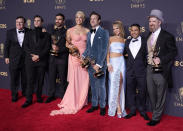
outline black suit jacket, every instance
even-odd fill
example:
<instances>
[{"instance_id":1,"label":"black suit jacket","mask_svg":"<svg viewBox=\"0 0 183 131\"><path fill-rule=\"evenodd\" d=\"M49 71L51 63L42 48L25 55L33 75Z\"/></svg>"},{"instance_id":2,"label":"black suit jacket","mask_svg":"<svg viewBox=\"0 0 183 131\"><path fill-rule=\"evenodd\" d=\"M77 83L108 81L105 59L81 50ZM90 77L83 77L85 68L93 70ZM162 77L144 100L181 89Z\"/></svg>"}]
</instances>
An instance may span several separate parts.
<instances>
[{"instance_id":1,"label":"black suit jacket","mask_svg":"<svg viewBox=\"0 0 183 131\"><path fill-rule=\"evenodd\" d=\"M5 52L4 56L5 58L9 58L10 59L10 63L9 64L10 68L15 68L13 69L20 68L24 65L25 50L24 52L25 39L25 35L29 32L27 31L31 31L27 28L24 28L25 31L23 45L22 43L22 48L20 45L18 41L17 33L16 28L14 28L7 31L5 46L4 51Z\"/></svg>"},{"instance_id":2,"label":"black suit jacket","mask_svg":"<svg viewBox=\"0 0 183 131\"><path fill-rule=\"evenodd\" d=\"M145 40L142 36L141 39L141 46L138 53L137 54L135 58L135 60L129 48L129 46L131 39L129 39L125 42L126 46L125 44L124 57L127 53L128 55L129 56L125 57L126 59L126 63L127 77L133 75L137 76L138 77L144 77L146 74L146 64L147 66L146 62L147 64L146 59L147 53L146 42L146 38Z\"/></svg>"},{"instance_id":3,"label":"black suit jacket","mask_svg":"<svg viewBox=\"0 0 183 131\"><path fill-rule=\"evenodd\" d=\"M51 36L46 32L40 32L40 34L38 38L36 38L36 31L35 29L33 30L28 32L25 37L25 41L24 45L26 53L26 56L25 61L26 65L37 66L46 66L48 63L48 57L51 44ZM38 62L34 62L33 63L31 54L34 54L39 55L39 60Z\"/></svg>"},{"instance_id":4,"label":"black suit jacket","mask_svg":"<svg viewBox=\"0 0 183 131\"><path fill-rule=\"evenodd\" d=\"M169 79L169 75L171 78L171 67L173 63L173 61L176 55L177 55L177 51L175 39L173 35L162 29L161 30L156 43L155 49L159 49L159 53L158 57L160 58L161 64L163 68L163 76L166 78L164 79ZM148 39L151 34L152 33L149 33L148 37Z\"/></svg>"}]
</instances>

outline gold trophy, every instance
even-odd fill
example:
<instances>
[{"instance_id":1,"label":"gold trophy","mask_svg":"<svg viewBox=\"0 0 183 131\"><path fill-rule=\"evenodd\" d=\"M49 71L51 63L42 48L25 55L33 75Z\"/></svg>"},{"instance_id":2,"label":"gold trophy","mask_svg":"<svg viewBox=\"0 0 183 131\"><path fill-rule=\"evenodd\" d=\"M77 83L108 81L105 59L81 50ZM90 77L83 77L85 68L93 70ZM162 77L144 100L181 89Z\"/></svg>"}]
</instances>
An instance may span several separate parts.
<instances>
[{"instance_id":1,"label":"gold trophy","mask_svg":"<svg viewBox=\"0 0 183 131\"><path fill-rule=\"evenodd\" d=\"M51 36L52 42L53 45L57 45L58 42L60 38L61 37L54 35ZM53 47L50 51L50 55L54 56L58 56L58 51L53 49Z\"/></svg>"},{"instance_id":2,"label":"gold trophy","mask_svg":"<svg viewBox=\"0 0 183 131\"><path fill-rule=\"evenodd\" d=\"M83 59L83 63L81 63L82 68L88 68L91 64L92 66L96 64L95 60L90 58L91 57L87 57ZM96 72L94 72L93 76L94 74L94 77L98 78L104 75L104 71L103 73L102 69L97 70Z\"/></svg>"},{"instance_id":3,"label":"gold trophy","mask_svg":"<svg viewBox=\"0 0 183 131\"><path fill-rule=\"evenodd\" d=\"M152 66L152 71L155 73L159 73L163 71L162 66L161 64L157 64L153 63L155 64ZM158 56L160 51L160 47L156 49L155 49L153 53L153 58L159 57Z\"/></svg>"},{"instance_id":4,"label":"gold trophy","mask_svg":"<svg viewBox=\"0 0 183 131\"><path fill-rule=\"evenodd\" d=\"M69 52L72 56L76 56L76 57L80 58L80 53L77 47L75 46L71 46L73 47L69 48Z\"/></svg>"}]
</instances>

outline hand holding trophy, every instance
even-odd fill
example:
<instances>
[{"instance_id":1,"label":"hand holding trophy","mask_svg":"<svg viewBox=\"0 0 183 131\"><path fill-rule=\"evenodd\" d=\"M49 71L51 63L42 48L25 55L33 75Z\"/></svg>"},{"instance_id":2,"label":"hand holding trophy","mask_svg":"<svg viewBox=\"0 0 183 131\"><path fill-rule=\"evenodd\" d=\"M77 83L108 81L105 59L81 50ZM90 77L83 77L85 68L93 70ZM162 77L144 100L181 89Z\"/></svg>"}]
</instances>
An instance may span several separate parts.
<instances>
[{"instance_id":1,"label":"hand holding trophy","mask_svg":"<svg viewBox=\"0 0 183 131\"><path fill-rule=\"evenodd\" d=\"M156 62L154 61L156 58L160 58L158 56L160 51L160 47L156 49L155 49L153 53L153 59L154 65L152 67L152 71L155 73L159 73L163 71L162 69L162 65L161 65L159 61L158 63L160 64L156 64Z\"/></svg>"},{"instance_id":2,"label":"hand holding trophy","mask_svg":"<svg viewBox=\"0 0 183 131\"><path fill-rule=\"evenodd\" d=\"M52 41L52 45L57 46L57 44L60 38L58 37L60 36L52 35L51 37ZM58 50L52 47L52 49L50 51L50 55L57 56L58 56Z\"/></svg>"},{"instance_id":3,"label":"hand holding trophy","mask_svg":"<svg viewBox=\"0 0 183 131\"><path fill-rule=\"evenodd\" d=\"M85 57L85 59L84 57L81 63L82 68L88 68L90 65L94 67L95 65L96 67L96 63L95 60L89 57ZM104 72L99 68L97 69L96 69L93 75L94 75L94 77L98 78L103 75L104 75Z\"/></svg>"}]
</instances>

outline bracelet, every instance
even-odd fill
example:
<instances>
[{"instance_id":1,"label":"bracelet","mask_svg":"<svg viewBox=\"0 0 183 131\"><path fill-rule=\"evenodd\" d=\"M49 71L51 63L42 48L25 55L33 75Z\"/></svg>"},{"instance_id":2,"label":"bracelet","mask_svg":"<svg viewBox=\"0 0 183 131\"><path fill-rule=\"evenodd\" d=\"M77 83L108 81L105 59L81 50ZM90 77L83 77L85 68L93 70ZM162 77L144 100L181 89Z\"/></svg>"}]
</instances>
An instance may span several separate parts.
<instances>
[{"instance_id":1,"label":"bracelet","mask_svg":"<svg viewBox=\"0 0 183 131\"><path fill-rule=\"evenodd\" d=\"M107 66L110 66L112 64L108 63Z\"/></svg>"}]
</instances>

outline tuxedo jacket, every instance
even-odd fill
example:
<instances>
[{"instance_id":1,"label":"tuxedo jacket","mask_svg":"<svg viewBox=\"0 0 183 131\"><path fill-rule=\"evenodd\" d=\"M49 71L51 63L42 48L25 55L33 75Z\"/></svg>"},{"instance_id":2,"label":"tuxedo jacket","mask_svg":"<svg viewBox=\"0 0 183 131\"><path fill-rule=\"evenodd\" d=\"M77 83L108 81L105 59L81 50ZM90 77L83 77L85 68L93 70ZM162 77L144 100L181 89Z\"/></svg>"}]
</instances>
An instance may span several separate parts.
<instances>
[{"instance_id":1,"label":"tuxedo jacket","mask_svg":"<svg viewBox=\"0 0 183 131\"><path fill-rule=\"evenodd\" d=\"M26 65L35 66L47 66L48 62L49 52L51 48L51 38L50 34L49 34L46 32L40 32L40 34L38 38L36 38L36 31L34 28L33 30L28 32L25 37L25 41L24 45L26 54L25 63ZM34 54L39 55L39 60L38 62L34 62L33 63L31 54Z\"/></svg>"},{"instance_id":2,"label":"tuxedo jacket","mask_svg":"<svg viewBox=\"0 0 183 131\"><path fill-rule=\"evenodd\" d=\"M130 42L133 39L127 39L125 43L124 56L127 54L129 56L125 57L126 59L126 65L127 77L133 75L141 77L144 77L146 74L146 67L147 63L146 61L147 51L146 42L147 42L145 38L141 37L141 46L135 58L133 56L131 51L130 50L129 46Z\"/></svg>"},{"instance_id":3,"label":"tuxedo jacket","mask_svg":"<svg viewBox=\"0 0 183 131\"><path fill-rule=\"evenodd\" d=\"M13 69L20 68L24 65L25 52L24 50L25 40L25 36L30 30L28 28L24 28L25 33L24 35L24 39L22 44L22 48L20 45L18 41L17 32L16 28L15 28L8 30L6 35L6 39L4 51L4 58L8 58L10 59L10 63L9 64L10 68L15 68Z\"/></svg>"},{"instance_id":4,"label":"tuxedo jacket","mask_svg":"<svg viewBox=\"0 0 183 131\"><path fill-rule=\"evenodd\" d=\"M93 40L93 44L91 47L91 34L92 33L88 32L87 37L87 42L86 49L83 54L84 57L88 56L96 61L96 64L100 65L101 67L105 68L107 67L106 62L107 51L109 39L109 34L107 30L105 30L99 26L98 30L96 32L95 36Z\"/></svg>"},{"instance_id":5,"label":"tuxedo jacket","mask_svg":"<svg viewBox=\"0 0 183 131\"><path fill-rule=\"evenodd\" d=\"M163 72L162 72L164 77L166 78L164 79L168 79L169 76L171 76L171 67L173 63L173 61L176 55L177 55L177 51L175 39L173 35L166 31L162 29L161 29L160 33L157 39L156 46L155 44L155 49L159 49L159 54L158 56L160 59L163 70ZM150 32L147 38L152 34Z\"/></svg>"}]
</instances>

